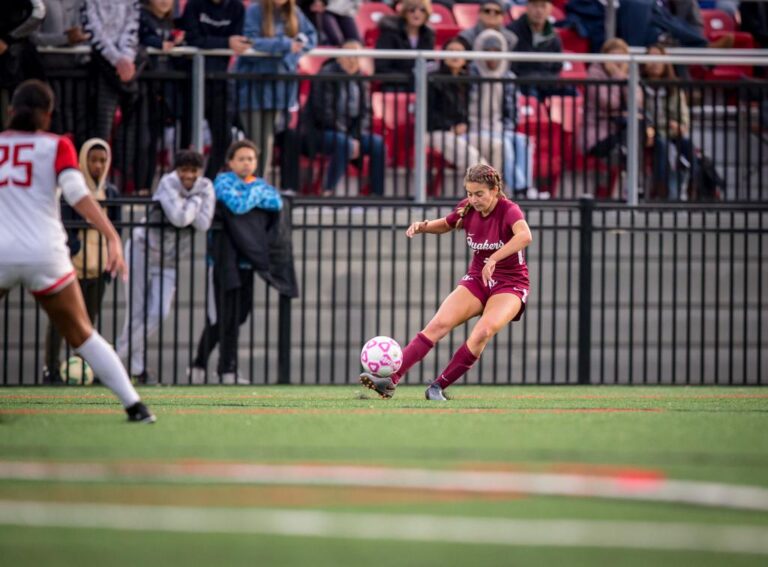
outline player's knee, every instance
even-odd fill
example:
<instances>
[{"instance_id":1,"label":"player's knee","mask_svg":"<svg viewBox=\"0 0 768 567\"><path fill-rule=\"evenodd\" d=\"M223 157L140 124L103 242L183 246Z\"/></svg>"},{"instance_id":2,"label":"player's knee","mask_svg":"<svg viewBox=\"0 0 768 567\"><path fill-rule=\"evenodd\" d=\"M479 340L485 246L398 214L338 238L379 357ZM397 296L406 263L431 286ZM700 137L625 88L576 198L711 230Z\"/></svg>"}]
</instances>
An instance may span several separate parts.
<instances>
[{"instance_id":1,"label":"player's knee","mask_svg":"<svg viewBox=\"0 0 768 567\"><path fill-rule=\"evenodd\" d=\"M472 334L473 342L479 345L483 346L495 335L497 331L492 327L488 325L482 324L478 324L478 326L473 330Z\"/></svg>"},{"instance_id":2,"label":"player's knee","mask_svg":"<svg viewBox=\"0 0 768 567\"><path fill-rule=\"evenodd\" d=\"M439 320L432 320L427 326L424 330L424 334L431 338L434 341L440 340L442 338L450 332L452 328L450 324L445 321Z\"/></svg>"}]
</instances>

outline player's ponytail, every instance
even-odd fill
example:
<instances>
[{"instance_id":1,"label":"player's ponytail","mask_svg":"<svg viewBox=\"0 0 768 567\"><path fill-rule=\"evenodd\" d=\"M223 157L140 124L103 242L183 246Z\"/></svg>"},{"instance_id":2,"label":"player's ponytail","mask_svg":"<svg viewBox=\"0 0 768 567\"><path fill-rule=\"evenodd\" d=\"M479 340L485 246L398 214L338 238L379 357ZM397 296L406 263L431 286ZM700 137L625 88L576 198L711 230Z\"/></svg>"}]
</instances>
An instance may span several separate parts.
<instances>
[{"instance_id":1,"label":"player's ponytail","mask_svg":"<svg viewBox=\"0 0 768 567\"><path fill-rule=\"evenodd\" d=\"M9 129L32 132L39 130L47 130L49 123L49 118L53 108L54 95L50 87L42 81L33 79L22 82L15 90L11 102L12 114L8 125Z\"/></svg>"},{"instance_id":2,"label":"player's ponytail","mask_svg":"<svg viewBox=\"0 0 768 567\"><path fill-rule=\"evenodd\" d=\"M499 189L499 198L507 199L507 197L504 191L503 182L500 174L496 169L489 165L485 164L478 164L468 168L465 175L464 182L465 185L470 182L479 183L485 185L490 189ZM468 203L458 211L460 219L458 227L462 223L465 216L471 208L471 205Z\"/></svg>"}]
</instances>

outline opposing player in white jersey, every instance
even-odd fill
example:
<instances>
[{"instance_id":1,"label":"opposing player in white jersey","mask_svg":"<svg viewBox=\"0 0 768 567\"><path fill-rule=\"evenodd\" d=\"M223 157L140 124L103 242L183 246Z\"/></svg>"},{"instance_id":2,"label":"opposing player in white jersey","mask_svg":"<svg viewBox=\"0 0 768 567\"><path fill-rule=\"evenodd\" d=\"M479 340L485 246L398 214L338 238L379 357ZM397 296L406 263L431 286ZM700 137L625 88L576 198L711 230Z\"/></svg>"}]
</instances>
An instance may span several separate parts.
<instances>
[{"instance_id":1,"label":"opposing player in white jersey","mask_svg":"<svg viewBox=\"0 0 768 567\"><path fill-rule=\"evenodd\" d=\"M58 186L69 204L105 237L107 245L106 269L114 276L127 276L119 235L89 192L78 166L74 147L68 139L46 133L50 123L53 106L53 93L47 85L37 80L30 80L19 85L12 97L9 129L0 133L0 300L16 285L23 284L33 294L54 325L81 357L87 361L101 381L115 393L125 407L129 421L151 423L156 419L141 401L116 353L93 327L87 313L80 287L72 284L77 279L66 244L66 234L60 218Z\"/></svg>"}]
</instances>

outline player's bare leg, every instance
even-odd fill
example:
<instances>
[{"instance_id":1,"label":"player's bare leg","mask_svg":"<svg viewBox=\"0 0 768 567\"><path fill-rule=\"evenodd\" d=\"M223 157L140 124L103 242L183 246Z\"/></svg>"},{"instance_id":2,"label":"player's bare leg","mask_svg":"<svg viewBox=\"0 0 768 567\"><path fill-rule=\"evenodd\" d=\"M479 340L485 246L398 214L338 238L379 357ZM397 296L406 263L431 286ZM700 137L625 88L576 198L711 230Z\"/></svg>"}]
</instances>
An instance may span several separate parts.
<instances>
[{"instance_id":1,"label":"player's bare leg","mask_svg":"<svg viewBox=\"0 0 768 567\"><path fill-rule=\"evenodd\" d=\"M80 286L73 282L55 294L36 298L49 317L54 326L80 356L85 359L102 382L116 394L125 408L130 421L150 423L155 422L155 416L141 403L139 395L133 387L123 366L114 350L93 327L87 313Z\"/></svg>"},{"instance_id":2,"label":"player's bare leg","mask_svg":"<svg viewBox=\"0 0 768 567\"><path fill-rule=\"evenodd\" d=\"M415 364L424 358L434 344L445 336L456 326L479 314L482 310L482 303L468 290L462 286L458 286L443 302L435 315L422 332L409 342L403 351L403 361L399 370L390 377L381 377L365 372L360 375L360 383L376 392L384 399L389 399L394 395L397 384L402 376Z\"/></svg>"},{"instance_id":3,"label":"player's bare leg","mask_svg":"<svg viewBox=\"0 0 768 567\"><path fill-rule=\"evenodd\" d=\"M425 397L429 400L443 401L446 399L442 391L449 386L469 370L479 358L490 339L515 318L522 307L522 301L517 295L504 293L490 297L486 304L483 314L473 328L466 343L462 344L453 356L451 360L438 379L433 382L426 390Z\"/></svg>"}]
</instances>

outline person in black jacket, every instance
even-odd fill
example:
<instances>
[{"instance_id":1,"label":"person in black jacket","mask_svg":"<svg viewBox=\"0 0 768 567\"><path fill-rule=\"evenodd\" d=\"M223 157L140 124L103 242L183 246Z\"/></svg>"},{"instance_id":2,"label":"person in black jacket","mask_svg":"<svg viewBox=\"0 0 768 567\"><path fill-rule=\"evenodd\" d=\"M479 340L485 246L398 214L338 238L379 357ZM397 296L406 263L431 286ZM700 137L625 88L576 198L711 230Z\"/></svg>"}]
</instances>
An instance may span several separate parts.
<instances>
[{"instance_id":1,"label":"person in black jacket","mask_svg":"<svg viewBox=\"0 0 768 567\"><path fill-rule=\"evenodd\" d=\"M442 60L439 70L430 74L428 93L428 105L427 128L430 133L430 146L440 151L446 161L453 165L458 171L463 172L472 165L484 163L477 148L469 144L466 136L469 120L469 98L470 82L439 80L446 77L460 78L468 75L467 62L459 56L461 52L467 51L468 47L462 38L456 36L443 45L443 51L456 52L458 56Z\"/></svg>"},{"instance_id":2,"label":"person in black jacket","mask_svg":"<svg viewBox=\"0 0 768 567\"><path fill-rule=\"evenodd\" d=\"M370 132L370 114L368 84L352 77L361 77L359 57L349 56L327 62L320 71L319 75L348 75L346 80L313 82L305 112L307 116L302 124L310 130L304 134L314 138L314 146L331 158L322 187L324 196L331 196L345 172L348 162L360 158L365 154L370 155L370 193L382 196L384 188L385 147L382 136ZM358 41L352 40L344 43L343 49L356 50L362 47Z\"/></svg>"},{"instance_id":3,"label":"person in black jacket","mask_svg":"<svg viewBox=\"0 0 768 567\"><path fill-rule=\"evenodd\" d=\"M380 34L376 43L376 49L395 50L433 50L435 45L435 32L427 25L432 11L430 0L405 0L399 4L399 16L389 16L381 18L379 25ZM384 90L414 91L414 84L412 73L416 62L412 59L399 59L395 60L375 59L375 73L380 74L404 74L408 76L409 81L408 85L384 85Z\"/></svg>"},{"instance_id":4,"label":"person in black jacket","mask_svg":"<svg viewBox=\"0 0 768 567\"><path fill-rule=\"evenodd\" d=\"M166 126L175 126L178 117L176 109L179 105L179 94L175 81L163 80L154 80L141 83L142 94L141 98L143 106L140 118L142 125L139 132L140 160L137 179L141 190L148 194L153 184L158 151L161 147L161 140ZM139 18L139 44L167 52L184 42L184 31L174 29L173 0L143 0ZM151 55L149 59L149 70L161 72L172 72L185 63L167 55Z\"/></svg>"},{"instance_id":5,"label":"person in black jacket","mask_svg":"<svg viewBox=\"0 0 768 567\"><path fill-rule=\"evenodd\" d=\"M241 0L188 0L181 19L181 27L185 32L185 40L187 45L204 49L232 49L237 56L243 53L251 46L249 40L242 35L245 11ZM227 79L206 79L205 108L205 116L211 131L211 150L205 172L206 177L213 179L224 164L225 155L231 139L232 109L229 103ZM226 72L229 64L229 57L205 57L206 72ZM189 145L189 132L181 142L182 148ZM187 99L185 102L188 106L192 102ZM190 116L191 109L185 115Z\"/></svg>"},{"instance_id":6,"label":"person in black jacket","mask_svg":"<svg viewBox=\"0 0 768 567\"><path fill-rule=\"evenodd\" d=\"M562 53L562 42L549 20L552 10L551 0L530 0L526 7L526 13L509 25L507 29L516 36L517 40L512 50L518 52L549 53ZM554 79L558 78L562 66L561 62L513 62L512 69L518 78L537 78ZM542 99L555 94L575 95L575 90L571 87L538 86L526 84L521 84L520 89L523 95L536 96Z\"/></svg>"}]
</instances>

